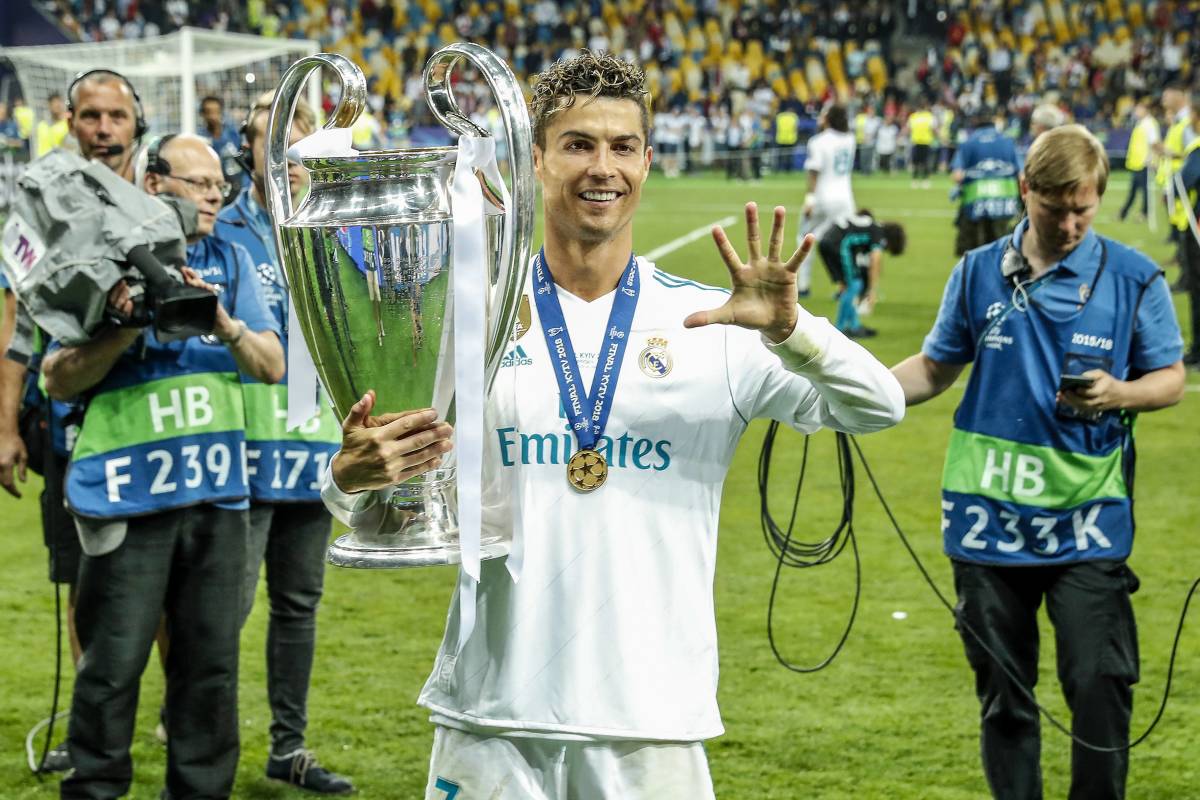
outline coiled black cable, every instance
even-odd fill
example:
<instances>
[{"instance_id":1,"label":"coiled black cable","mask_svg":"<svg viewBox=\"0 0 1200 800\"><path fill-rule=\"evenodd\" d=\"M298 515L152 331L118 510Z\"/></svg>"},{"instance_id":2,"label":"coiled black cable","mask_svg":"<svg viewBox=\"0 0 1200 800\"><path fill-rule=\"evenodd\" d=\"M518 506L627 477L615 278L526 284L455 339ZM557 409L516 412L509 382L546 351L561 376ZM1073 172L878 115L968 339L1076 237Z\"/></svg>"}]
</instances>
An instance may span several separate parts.
<instances>
[{"instance_id":1,"label":"coiled black cable","mask_svg":"<svg viewBox=\"0 0 1200 800\"><path fill-rule=\"evenodd\" d=\"M843 498L841 516L836 528L826 539L811 543L795 540L793 536L809 455L809 437L805 435L801 465L786 530L781 528L770 512L768 494L773 447L780 423L772 421L768 427L760 454L758 469L761 527L768 547L777 560L769 597L767 619L768 640L775 658L785 668L798 673L812 673L825 668L838 656L847 641L857 615L861 593L861 565L853 524L854 486L853 459L847 435L839 432L836 440L839 481ZM774 608L783 567L808 568L830 563L842 553L848 543L854 556L855 573L853 602L846 625L831 653L815 665L801 666L788 661L779 650L774 634Z\"/></svg>"},{"instance_id":2,"label":"coiled black cable","mask_svg":"<svg viewBox=\"0 0 1200 800\"><path fill-rule=\"evenodd\" d=\"M1200 577L1193 582L1185 597L1171 647L1163 696L1154 718L1143 733L1127 744L1114 746L1097 745L1079 738L1038 702L1034 693L957 612L953 603L944 595L915 551L883 495L878 483L856 439L841 432L836 433L838 473L843 497L841 518L834 532L821 542L807 543L793 541L793 533L808 462L809 435L805 435L801 465L787 528L781 529L770 513L768 499L770 464L780 423L772 421L768 428L759 457L758 474L761 525L767 544L777 561L769 598L767 618L768 639L773 653L781 665L794 672L809 673L822 669L832 663L846 642L856 617L861 594L861 565L853 524L855 487L854 456L860 461L878 499L900 541L933 593L955 620L957 626L975 639L1019 691L1051 725L1080 746L1097 752L1108 753L1126 751L1144 742L1162 719L1169 699L1181 635L1192 598L1200 588ZM845 549L847 542L851 546L855 564L854 596L847 625L831 655L812 667L801 667L786 661L776 646L773 628L774 606L782 567L808 568L832 562Z\"/></svg>"}]
</instances>

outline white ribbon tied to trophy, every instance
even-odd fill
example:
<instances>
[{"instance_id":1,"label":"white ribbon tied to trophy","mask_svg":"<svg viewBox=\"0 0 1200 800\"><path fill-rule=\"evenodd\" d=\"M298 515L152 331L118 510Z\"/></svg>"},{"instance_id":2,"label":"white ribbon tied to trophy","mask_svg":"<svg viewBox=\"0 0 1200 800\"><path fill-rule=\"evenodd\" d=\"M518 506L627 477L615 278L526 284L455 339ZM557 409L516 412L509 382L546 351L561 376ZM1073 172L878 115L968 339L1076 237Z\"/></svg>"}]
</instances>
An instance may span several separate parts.
<instances>
[{"instance_id":1,"label":"white ribbon tied to trophy","mask_svg":"<svg viewBox=\"0 0 1200 800\"><path fill-rule=\"evenodd\" d=\"M466 643L475 625L477 585L480 575L482 520L484 421L487 388L485 375L488 271L489 260L483 192L477 172L482 173L499 193L505 208L511 214L511 203L496 162L494 138L462 135L459 139L456 166L451 188L451 203L453 215L453 264L454 348L458 519L461 565L459 580L459 652ZM505 252L510 252L511 223L505 226Z\"/></svg>"},{"instance_id":2,"label":"white ribbon tied to trophy","mask_svg":"<svg viewBox=\"0 0 1200 800\"><path fill-rule=\"evenodd\" d=\"M293 298L289 298L287 329L289 336L287 355L287 411L286 430L290 432L311 420L319 411L319 381L313 358L303 337L294 334L302 331ZM320 129L299 141L287 150L288 161L300 161L304 158L358 155L358 151L352 147L352 131L346 128Z\"/></svg>"}]
</instances>

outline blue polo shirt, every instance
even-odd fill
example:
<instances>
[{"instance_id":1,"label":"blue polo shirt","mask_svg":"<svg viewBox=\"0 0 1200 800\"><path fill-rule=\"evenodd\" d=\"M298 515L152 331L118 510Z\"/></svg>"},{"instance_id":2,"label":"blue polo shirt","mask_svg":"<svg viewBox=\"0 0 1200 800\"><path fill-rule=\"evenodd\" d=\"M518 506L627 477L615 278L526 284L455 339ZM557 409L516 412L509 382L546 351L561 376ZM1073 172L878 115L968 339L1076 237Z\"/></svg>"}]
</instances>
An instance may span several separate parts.
<instances>
[{"instance_id":1,"label":"blue polo shirt","mask_svg":"<svg viewBox=\"0 0 1200 800\"><path fill-rule=\"evenodd\" d=\"M248 178L236 159L241 147L242 139L238 126L228 122L224 122L220 134L215 137L211 136L206 126L201 122L197 129L197 134L209 141L221 160L222 171L228 181L239 187L249 187L249 182Z\"/></svg>"},{"instance_id":2,"label":"blue polo shirt","mask_svg":"<svg viewBox=\"0 0 1200 800\"><path fill-rule=\"evenodd\" d=\"M1142 373L1169 366L1182 357L1182 338L1166 281L1160 279L1149 286L1135 312L1133 366ZM924 340L922 351L932 360L953 364L965 364L975 360L977 340L970 320L961 312L965 256L953 269L946 284L938 314L933 327ZM1081 285L1092 285L1098 269L1101 237L1090 230L1080 245L1046 273L1055 277L1037 293L1037 308L1043 313L1060 316L1076 313L1080 304ZM1106 239L1108 258L1106 269L1126 260L1157 272L1157 266L1140 252ZM1020 252L1021 242L1030 222L1023 218L1011 235L971 253L983 256L985 250L992 256L1001 255L1010 238L1016 251ZM1006 287L992 298L993 303L1011 302L1011 280ZM994 259L996 273L1000 270L998 259Z\"/></svg>"},{"instance_id":3,"label":"blue polo shirt","mask_svg":"<svg viewBox=\"0 0 1200 800\"><path fill-rule=\"evenodd\" d=\"M159 341L152 328L147 328L89 393L89 402L67 477L65 494L75 515L97 519L120 519L206 503L225 508L248 508L249 488L242 457L245 440L245 416L237 374L239 369L227 346L210 334L168 342ZM244 322L251 331L281 333L262 298L260 286L248 253L239 245L211 235L187 247L187 263L206 282L215 286L221 304L229 315Z\"/></svg>"},{"instance_id":4,"label":"blue polo shirt","mask_svg":"<svg viewBox=\"0 0 1200 800\"><path fill-rule=\"evenodd\" d=\"M1188 153L1181 169L1181 178L1186 190L1197 194L1194 200L1194 215L1200 220L1200 147Z\"/></svg>"},{"instance_id":5,"label":"blue polo shirt","mask_svg":"<svg viewBox=\"0 0 1200 800\"><path fill-rule=\"evenodd\" d=\"M963 212L967 220L975 221L985 219L1009 219L1017 213L1019 193L1017 177L1022 167L1022 161L1012 140L990 125L977 127L956 151L950 168L964 173L959 195Z\"/></svg>"},{"instance_id":6,"label":"blue polo shirt","mask_svg":"<svg viewBox=\"0 0 1200 800\"><path fill-rule=\"evenodd\" d=\"M224 208L219 212L214 234L224 240L237 243L247 251L254 269L260 280L262 296L281 331L286 330L288 313L288 297L286 287L277 256L272 223L268 212L253 199L251 190L248 186L240 192L234 203Z\"/></svg>"},{"instance_id":7,"label":"blue polo shirt","mask_svg":"<svg viewBox=\"0 0 1200 800\"><path fill-rule=\"evenodd\" d=\"M967 253L948 279L938 317L922 348L927 357L947 364L975 363L955 419L943 477L944 550L953 558L981 563L1026 565L1127 557L1132 546L1133 414L1108 411L1092 421L1080 418L1055 400L1062 376L1100 367L1123 381L1175 363L1182 357L1182 339L1165 281L1155 263L1131 248L1089 232L1079 246L1035 281L1024 280L1019 291L1016 276L1004 274L1003 264L1012 240L1011 263L1029 226L1023 219L1013 235Z\"/></svg>"}]
</instances>

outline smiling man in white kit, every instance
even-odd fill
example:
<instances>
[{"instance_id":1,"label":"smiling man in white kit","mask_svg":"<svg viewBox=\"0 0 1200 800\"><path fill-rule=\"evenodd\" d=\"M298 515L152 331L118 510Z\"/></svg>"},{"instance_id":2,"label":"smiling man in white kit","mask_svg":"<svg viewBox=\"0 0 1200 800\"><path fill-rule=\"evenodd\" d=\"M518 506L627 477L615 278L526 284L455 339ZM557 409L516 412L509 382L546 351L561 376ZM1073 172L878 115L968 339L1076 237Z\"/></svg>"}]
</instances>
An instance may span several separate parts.
<instances>
[{"instance_id":1,"label":"smiling man in white kit","mask_svg":"<svg viewBox=\"0 0 1200 800\"><path fill-rule=\"evenodd\" d=\"M640 68L611 56L586 52L539 75L533 88L534 162L543 192L545 246L534 260L525 297L529 323L517 329L489 400L485 457L484 528L513 535L511 555L483 563L476 604L476 624L459 649L459 592L455 593L441 650L419 700L436 726L426 797L434 800L611 798L698 799L714 796L702 742L723 732L716 701L718 667L713 589L720 494L739 439L753 417L772 417L807 432L826 426L858 434L887 428L903 417L903 395L891 374L865 350L796 304L796 269L813 244L810 236L789 260L780 256L785 209L775 208L769 243L763 253L756 206L746 206L750 258L743 265L720 227L712 235L732 275L733 294L663 272L632 253L633 219L651 163L648 95ZM333 513L347 523L379 501L374 491L433 467L450 448L450 428L429 410L369 417L375 397L368 394L345 420L342 449L327 474L323 494Z\"/></svg>"}]
</instances>

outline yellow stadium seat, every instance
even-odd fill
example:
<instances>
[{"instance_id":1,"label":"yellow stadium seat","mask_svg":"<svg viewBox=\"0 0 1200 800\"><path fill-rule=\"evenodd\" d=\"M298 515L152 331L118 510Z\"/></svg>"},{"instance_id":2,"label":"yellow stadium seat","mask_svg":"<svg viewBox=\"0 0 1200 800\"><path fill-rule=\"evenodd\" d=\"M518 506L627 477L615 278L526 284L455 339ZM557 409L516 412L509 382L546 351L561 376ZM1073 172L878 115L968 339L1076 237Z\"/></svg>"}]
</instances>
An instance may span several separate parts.
<instances>
[{"instance_id":1,"label":"yellow stadium seat","mask_svg":"<svg viewBox=\"0 0 1200 800\"><path fill-rule=\"evenodd\" d=\"M1144 10L1139 2L1131 2L1126 6L1126 11L1128 15L1128 20L1131 27L1136 30L1144 26L1145 22Z\"/></svg>"},{"instance_id":2,"label":"yellow stadium seat","mask_svg":"<svg viewBox=\"0 0 1200 800\"><path fill-rule=\"evenodd\" d=\"M802 72L799 68L794 68L789 72L788 81L794 96L803 103L809 102L811 95L809 91L808 85Z\"/></svg>"},{"instance_id":3,"label":"yellow stadium seat","mask_svg":"<svg viewBox=\"0 0 1200 800\"><path fill-rule=\"evenodd\" d=\"M808 85L811 91L812 97L817 98L823 95L828 87L828 81L825 72L824 64L815 56L811 56L806 59L805 70L805 74Z\"/></svg>"},{"instance_id":4,"label":"yellow stadium seat","mask_svg":"<svg viewBox=\"0 0 1200 800\"><path fill-rule=\"evenodd\" d=\"M1124 119L1130 112L1134 104L1134 98L1129 95L1122 95L1117 101L1114 107L1114 114L1118 120Z\"/></svg>"},{"instance_id":5,"label":"yellow stadium seat","mask_svg":"<svg viewBox=\"0 0 1200 800\"><path fill-rule=\"evenodd\" d=\"M870 57L866 64L866 73L869 79L871 87L878 93L882 93L886 88L888 84L888 78L886 65L883 59L880 55L876 54Z\"/></svg>"}]
</instances>

